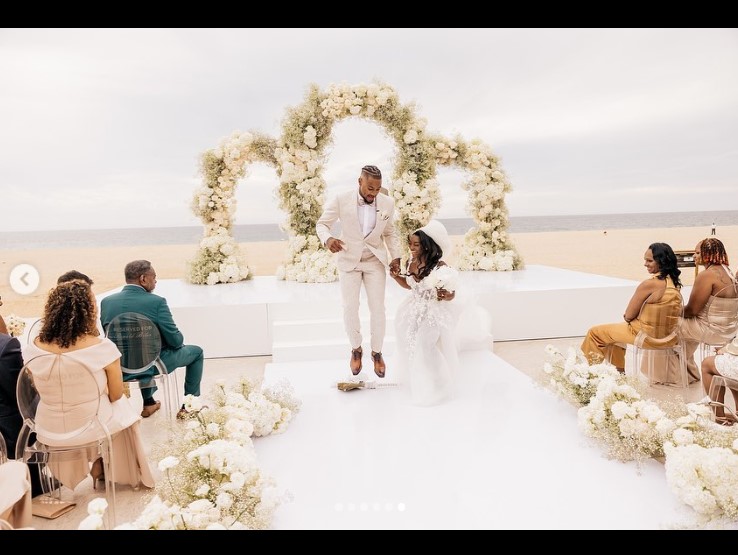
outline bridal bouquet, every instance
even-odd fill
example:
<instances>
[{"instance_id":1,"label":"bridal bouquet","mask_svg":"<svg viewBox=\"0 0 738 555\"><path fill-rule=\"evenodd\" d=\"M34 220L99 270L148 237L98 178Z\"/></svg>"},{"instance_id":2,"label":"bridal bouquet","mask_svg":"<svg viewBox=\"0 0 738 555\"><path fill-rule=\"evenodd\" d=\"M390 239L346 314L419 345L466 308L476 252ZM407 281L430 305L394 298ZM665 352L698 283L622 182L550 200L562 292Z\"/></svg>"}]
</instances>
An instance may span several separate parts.
<instances>
[{"instance_id":1,"label":"bridal bouquet","mask_svg":"<svg viewBox=\"0 0 738 555\"><path fill-rule=\"evenodd\" d=\"M437 266L424 280L428 288L445 289L446 291L453 292L456 290L459 274L457 270L447 265L442 266Z\"/></svg>"},{"instance_id":2,"label":"bridal bouquet","mask_svg":"<svg viewBox=\"0 0 738 555\"><path fill-rule=\"evenodd\" d=\"M18 337L23 334L26 324L24 320L18 317L14 314L10 314L7 319L6 325L8 330L9 335L13 337Z\"/></svg>"}]
</instances>

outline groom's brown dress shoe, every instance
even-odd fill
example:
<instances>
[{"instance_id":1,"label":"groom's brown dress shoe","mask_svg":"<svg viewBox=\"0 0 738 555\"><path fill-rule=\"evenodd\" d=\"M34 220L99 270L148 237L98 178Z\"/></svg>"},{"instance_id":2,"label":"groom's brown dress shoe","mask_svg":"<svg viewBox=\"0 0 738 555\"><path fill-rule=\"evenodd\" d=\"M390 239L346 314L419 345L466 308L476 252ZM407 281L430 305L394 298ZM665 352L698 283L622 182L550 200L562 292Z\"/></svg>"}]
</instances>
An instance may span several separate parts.
<instances>
[{"instance_id":1,"label":"groom's brown dress shoe","mask_svg":"<svg viewBox=\"0 0 738 555\"><path fill-rule=\"evenodd\" d=\"M381 353L372 352L372 358L374 362L374 370L376 375L380 378L384 378L385 374L386 366Z\"/></svg>"},{"instance_id":2,"label":"groom's brown dress shoe","mask_svg":"<svg viewBox=\"0 0 738 555\"><path fill-rule=\"evenodd\" d=\"M350 365L351 371L354 376L360 374L362 367L362 349L361 348L357 349L352 349L352 353L350 361Z\"/></svg>"}]
</instances>

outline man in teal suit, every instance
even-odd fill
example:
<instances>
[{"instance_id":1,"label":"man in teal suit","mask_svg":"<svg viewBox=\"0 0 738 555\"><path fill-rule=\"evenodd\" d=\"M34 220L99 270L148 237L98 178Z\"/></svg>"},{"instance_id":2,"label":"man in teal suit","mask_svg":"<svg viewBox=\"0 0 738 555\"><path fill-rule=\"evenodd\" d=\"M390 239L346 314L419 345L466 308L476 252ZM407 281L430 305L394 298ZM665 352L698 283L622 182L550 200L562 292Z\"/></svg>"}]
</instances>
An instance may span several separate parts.
<instances>
[{"instance_id":1,"label":"man in teal suit","mask_svg":"<svg viewBox=\"0 0 738 555\"><path fill-rule=\"evenodd\" d=\"M169 373L182 366L186 367L184 390L185 395L199 396L204 360L202 347L192 345L184 345L184 338L174 321L166 299L152 293L157 283L156 274L150 262L145 260L137 260L127 264L124 271L126 283L122 290L103 299L101 303L101 324L106 331L109 324L116 316L126 312L135 312L144 315L157 325L162 339L162 349L160 357ZM152 398L157 387L141 389L144 402L142 416L147 417L159 410L161 403ZM187 418L188 414L183 405L176 416L181 419ZM153 367L149 372L152 376L157 373ZM136 374L139 380L141 374Z\"/></svg>"}]
</instances>

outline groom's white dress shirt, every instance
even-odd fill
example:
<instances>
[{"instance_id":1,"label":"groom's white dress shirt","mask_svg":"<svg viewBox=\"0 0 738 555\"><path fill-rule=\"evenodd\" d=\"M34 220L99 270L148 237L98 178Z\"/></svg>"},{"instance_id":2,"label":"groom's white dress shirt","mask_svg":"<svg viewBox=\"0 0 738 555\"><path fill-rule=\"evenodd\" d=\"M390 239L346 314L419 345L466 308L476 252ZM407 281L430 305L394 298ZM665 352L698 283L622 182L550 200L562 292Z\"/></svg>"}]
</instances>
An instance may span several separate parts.
<instances>
[{"instance_id":1,"label":"groom's white dress shirt","mask_svg":"<svg viewBox=\"0 0 738 555\"><path fill-rule=\"evenodd\" d=\"M366 237L371 233L376 225L376 214L377 210L376 205L376 199L370 204L367 203L360 194L357 194L358 200L358 216L362 226L363 236Z\"/></svg>"}]
</instances>

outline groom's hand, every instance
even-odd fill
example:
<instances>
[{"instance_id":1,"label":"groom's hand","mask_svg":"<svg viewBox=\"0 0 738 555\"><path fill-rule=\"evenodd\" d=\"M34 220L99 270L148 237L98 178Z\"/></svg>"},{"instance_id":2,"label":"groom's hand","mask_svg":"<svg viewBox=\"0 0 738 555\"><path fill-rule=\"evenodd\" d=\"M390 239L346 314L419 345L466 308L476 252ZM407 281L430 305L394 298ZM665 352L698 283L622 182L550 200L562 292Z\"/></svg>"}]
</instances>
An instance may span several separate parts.
<instances>
[{"instance_id":1,"label":"groom's hand","mask_svg":"<svg viewBox=\"0 0 738 555\"><path fill-rule=\"evenodd\" d=\"M338 239L331 237L326 241L326 246L332 253L336 253L344 250L344 242Z\"/></svg>"}]
</instances>

